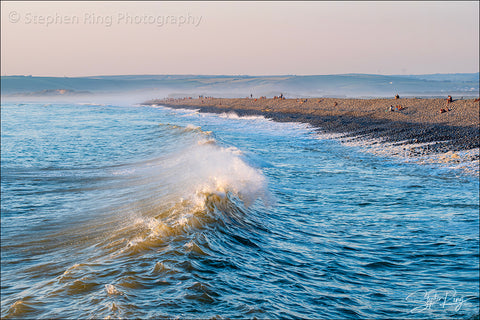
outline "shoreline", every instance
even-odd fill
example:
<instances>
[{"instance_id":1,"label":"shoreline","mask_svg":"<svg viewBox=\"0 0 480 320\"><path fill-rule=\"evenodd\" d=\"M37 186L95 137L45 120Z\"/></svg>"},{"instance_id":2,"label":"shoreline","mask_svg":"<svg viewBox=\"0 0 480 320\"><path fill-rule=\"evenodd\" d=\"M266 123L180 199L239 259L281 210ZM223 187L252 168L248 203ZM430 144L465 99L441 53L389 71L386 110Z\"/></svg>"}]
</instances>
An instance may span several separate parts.
<instances>
[{"instance_id":1,"label":"shoreline","mask_svg":"<svg viewBox=\"0 0 480 320\"><path fill-rule=\"evenodd\" d=\"M414 98L392 99L345 99L327 98L293 99L259 99L247 98L237 99L215 98L156 99L144 102L143 105L160 105L172 108L198 109L202 112L217 113L225 113L234 112L240 116L256 115L265 117L278 122L297 122L308 123L323 133L335 133L347 138L368 139L380 139L386 142L401 145L418 145L412 151L413 155L423 155L438 153L454 152L479 148L479 102L474 99L458 100L449 103L444 99L420 99ZM449 111L439 112L443 109ZM398 111L395 106L400 106ZM392 105L394 111L390 111Z\"/></svg>"}]
</instances>

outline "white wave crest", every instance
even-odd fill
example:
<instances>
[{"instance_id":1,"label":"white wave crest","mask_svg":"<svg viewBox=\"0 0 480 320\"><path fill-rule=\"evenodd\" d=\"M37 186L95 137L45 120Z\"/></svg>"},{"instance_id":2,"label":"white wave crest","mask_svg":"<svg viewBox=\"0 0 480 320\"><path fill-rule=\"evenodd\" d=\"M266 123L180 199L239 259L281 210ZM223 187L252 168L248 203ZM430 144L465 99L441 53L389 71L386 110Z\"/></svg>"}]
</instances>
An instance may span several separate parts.
<instances>
[{"instance_id":1,"label":"white wave crest","mask_svg":"<svg viewBox=\"0 0 480 320\"><path fill-rule=\"evenodd\" d=\"M256 115L240 116L236 113L232 111L227 113L222 113L218 116L222 118L232 119L239 120L237 119L248 120L269 120L262 115Z\"/></svg>"}]
</instances>

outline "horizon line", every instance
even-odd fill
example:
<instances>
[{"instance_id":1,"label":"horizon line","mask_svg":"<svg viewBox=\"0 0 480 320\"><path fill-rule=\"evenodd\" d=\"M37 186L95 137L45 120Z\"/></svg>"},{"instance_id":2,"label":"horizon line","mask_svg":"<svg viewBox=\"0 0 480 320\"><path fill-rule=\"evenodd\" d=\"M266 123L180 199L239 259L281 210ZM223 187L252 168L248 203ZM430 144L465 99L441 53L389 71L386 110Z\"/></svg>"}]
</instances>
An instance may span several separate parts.
<instances>
[{"instance_id":1,"label":"horizon line","mask_svg":"<svg viewBox=\"0 0 480 320\"><path fill-rule=\"evenodd\" d=\"M389 74L373 73L346 73L324 74L289 74L267 75L234 74L208 74L178 73L138 74L104 74L80 76L62 76L21 74L0 75L0 77L21 77L44 78L83 78L106 77L138 76L197 76L220 77L222 76L227 77L295 77L322 76L335 76L358 75L390 76L411 76L434 75L475 74L480 74L480 70L475 72L448 72L444 73L440 72L434 73Z\"/></svg>"}]
</instances>

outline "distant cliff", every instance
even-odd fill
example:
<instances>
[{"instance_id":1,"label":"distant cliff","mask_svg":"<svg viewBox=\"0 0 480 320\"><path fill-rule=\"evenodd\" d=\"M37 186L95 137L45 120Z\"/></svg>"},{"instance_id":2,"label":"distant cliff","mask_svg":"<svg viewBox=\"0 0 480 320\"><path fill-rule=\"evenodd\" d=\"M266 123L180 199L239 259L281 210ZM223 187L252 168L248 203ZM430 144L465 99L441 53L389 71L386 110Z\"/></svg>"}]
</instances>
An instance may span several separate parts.
<instances>
[{"instance_id":1,"label":"distant cliff","mask_svg":"<svg viewBox=\"0 0 480 320\"><path fill-rule=\"evenodd\" d=\"M1 84L2 96L22 95L27 96L56 96L86 94L125 94L136 93L147 98L150 93L154 93L151 97L170 96L194 96L199 95L228 97L265 96L273 96L281 93L290 97L390 97L398 93L402 96L442 97L448 95L471 97L479 95L479 73L416 75L384 75L362 74L320 75L299 76L293 75L276 76L220 75L137 75L82 77L43 77L21 76L1 76Z\"/></svg>"},{"instance_id":2,"label":"distant cliff","mask_svg":"<svg viewBox=\"0 0 480 320\"><path fill-rule=\"evenodd\" d=\"M83 95L87 95L92 93L89 91L79 91L67 89L46 89L39 91L33 92L19 93L9 95L11 96L28 96L35 97L54 96L62 96Z\"/></svg>"}]
</instances>

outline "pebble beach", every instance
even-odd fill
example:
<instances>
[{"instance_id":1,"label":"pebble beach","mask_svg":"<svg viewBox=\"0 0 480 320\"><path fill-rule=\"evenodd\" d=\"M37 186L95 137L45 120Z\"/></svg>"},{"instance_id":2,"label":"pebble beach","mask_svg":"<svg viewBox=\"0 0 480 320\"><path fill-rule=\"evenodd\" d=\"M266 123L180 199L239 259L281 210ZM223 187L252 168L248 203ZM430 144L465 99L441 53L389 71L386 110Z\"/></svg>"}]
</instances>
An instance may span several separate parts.
<instances>
[{"instance_id":1,"label":"pebble beach","mask_svg":"<svg viewBox=\"0 0 480 320\"><path fill-rule=\"evenodd\" d=\"M160 105L172 108L184 108L197 109L202 112L223 113L234 112L240 116L249 115L262 115L275 121L282 122L301 122L310 124L322 132L340 134L344 137L353 137L371 139L380 139L385 142L414 146L414 148L409 148L413 154L420 155L435 153L455 152L465 150L471 150L479 147L479 99L454 99L449 103L446 99L432 98L407 98L355 99L323 98L293 99L277 98L241 98L235 99L204 97L194 98L188 97L179 99L158 99L147 101L144 105ZM479 157L477 153L473 160Z\"/></svg>"}]
</instances>

